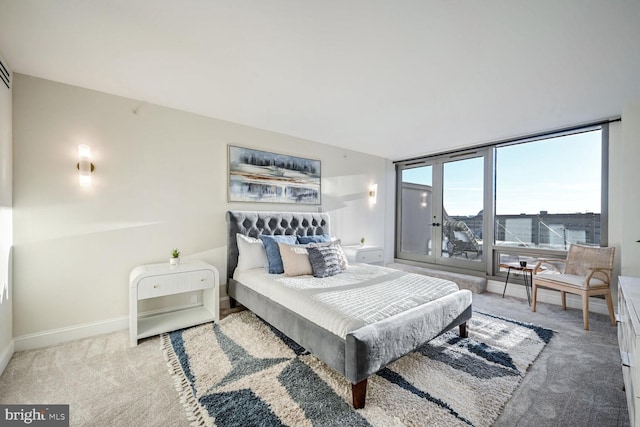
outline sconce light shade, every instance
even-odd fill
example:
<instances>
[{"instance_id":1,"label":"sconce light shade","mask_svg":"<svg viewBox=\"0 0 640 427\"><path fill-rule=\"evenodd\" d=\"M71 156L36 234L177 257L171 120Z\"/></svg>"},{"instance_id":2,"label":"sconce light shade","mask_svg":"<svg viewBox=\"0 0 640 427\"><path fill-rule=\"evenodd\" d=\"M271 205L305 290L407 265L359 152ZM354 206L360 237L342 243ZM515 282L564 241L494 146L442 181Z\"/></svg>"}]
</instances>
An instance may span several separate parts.
<instances>
[{"instance_id":1,"label":"sconce light shade","mask_svg":"<svg viewBox=\"0 0 640 427\"><path fill-rule=\"evenodd\" d=\"M378 186L377 184L373 184L370 188L369 193L370 202L372 205L377 203L377 190Z\"/></svg>"},{"instance_id":2,"label":"sconce light shade","mask_svg":"<svg viewBox=\"0 0 640 427\"><path fill-rule=\"evenodd\" d=\"M77 168L79 172L79 180L80 186L86 187L91 186L91 174L94 170L94 166L91 162L91 151L89 146L85 144L78 145L78 161Z\"/></svg>"}]
</instances>

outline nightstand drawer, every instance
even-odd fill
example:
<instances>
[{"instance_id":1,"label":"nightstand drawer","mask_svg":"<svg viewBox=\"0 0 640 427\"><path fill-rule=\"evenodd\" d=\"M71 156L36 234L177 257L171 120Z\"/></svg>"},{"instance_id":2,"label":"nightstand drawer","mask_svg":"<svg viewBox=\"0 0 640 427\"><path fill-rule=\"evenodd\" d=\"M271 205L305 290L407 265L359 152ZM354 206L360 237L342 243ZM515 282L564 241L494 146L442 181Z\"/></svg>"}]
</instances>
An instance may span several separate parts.
<instances>
[{"instance_id":1,"label":"nightstand drawer","mask_svg":"<svg viewBox=\"0 0 640 427\"><path fill-rule=\"evenodd\" d=\"M375 264L384 264L384 252L383 248L375 246L347 245L342 248L349 262Z\"/></svg>"},{"instance_id":2,"label":"nightstand drawer","mask_svg":"<svg viewBox=\"0 0 640 427\"><path fill-rule=\"evenodd\" d=\"M355 257L355 261L361 263L379 263L383 262L384 256L383 251L378 249L374 250L358 251Z\"/></svg>"},{"instance_id":3,"label":"nightstand drawer","mask_svg":"<svg viewBox=\"0 0 640 427\"><path fill-rule=\"evenodd\" d=\"M212 270L202 270L192 273L189 279L190 281L190 290L199 290L213 287L215 279Z\"/></svg>"},{"instance_id":4,"label":"nightstand drawer","mask_svg":"<svg viewBox=\"0 0 640 427\"><path fill-rule=\"evenodd\" d=\"M147 277L140 279L138 286L138 299L140 300L150 298L177 293L180 288L178 281L171 280L167 274L162 276Z\"/></svg>"},{"instance_id":5,"label":"nightstand drawer","mask_svg":"<svg viewBox=\"0 0 640 427\"><path fill-rule=\"evenodd\" d=\"M183 272L179 273L145 277L141 279L138 285L138 298L139 300L180 293L204 289L212 287L214 283L214 274L209 270L199 270L201 271Z\"/></svg>"}]
</instances>

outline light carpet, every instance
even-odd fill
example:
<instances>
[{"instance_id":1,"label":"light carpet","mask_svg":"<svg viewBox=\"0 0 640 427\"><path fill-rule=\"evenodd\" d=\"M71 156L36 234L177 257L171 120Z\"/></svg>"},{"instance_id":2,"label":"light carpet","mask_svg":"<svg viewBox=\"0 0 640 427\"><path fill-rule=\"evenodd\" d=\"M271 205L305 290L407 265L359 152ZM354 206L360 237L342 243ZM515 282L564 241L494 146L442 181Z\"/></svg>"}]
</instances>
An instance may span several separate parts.
<instances>
[{"instance_id":1,"label":"light carpet","mask_svg":"<svg viewBox=\"0 0 640 427\"><path fill-rule=\"evenodd\" d=\"M468 324L469 338L459 338L457 328L440 336L413 352L403 357L369 378L365 409L354 410L351 404L351 385L345 378L249 311L231 314L216 325L210 323L162 335L161 341L164 354L189 419L194 426L441 426L489 426L494 422L531 365L554 334L551 330L487 314L475 312Z\"/></svg>"}]
</instances>

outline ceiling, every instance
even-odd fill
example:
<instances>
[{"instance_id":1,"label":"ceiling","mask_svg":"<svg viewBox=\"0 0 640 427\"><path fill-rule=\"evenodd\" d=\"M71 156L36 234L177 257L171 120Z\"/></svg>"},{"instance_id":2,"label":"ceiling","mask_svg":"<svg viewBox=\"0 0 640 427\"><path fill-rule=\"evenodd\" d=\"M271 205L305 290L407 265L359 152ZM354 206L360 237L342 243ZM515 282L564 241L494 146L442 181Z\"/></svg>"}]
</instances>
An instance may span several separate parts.
<instances>
[{"instance_id":1,"label":"ceiling","mask_svg":"<svg viewBox=\"0 0 640 427\"><path fill-rule=\"evenodd\" d=\"M79 86L397 160L620 116L625 106L640 99L640 1L634 0L506 0L460 1L428 0L183 0L0 0L0 53L14 72Z\"/></svg>"}]
</instances>

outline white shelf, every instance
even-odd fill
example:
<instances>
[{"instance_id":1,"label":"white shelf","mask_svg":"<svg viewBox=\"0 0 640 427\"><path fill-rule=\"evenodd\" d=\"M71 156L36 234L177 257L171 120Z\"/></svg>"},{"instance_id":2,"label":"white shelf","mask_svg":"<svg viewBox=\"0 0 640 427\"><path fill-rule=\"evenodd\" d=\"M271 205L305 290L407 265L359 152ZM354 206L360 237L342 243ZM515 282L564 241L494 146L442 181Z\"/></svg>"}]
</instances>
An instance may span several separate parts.
<instances>
[{"instance_id":1,"label":"white shelf","mask_svg":"<svg viewBox=\"0 0 640 427\"><path fill-rule=\"evenodd\" d=\"M137 338L140 339L176 330L209 322L214 321L215 317L213 312L203 306L199 306L155 315L138 318L138 331Z\"/></svg>"}]
</instances>

